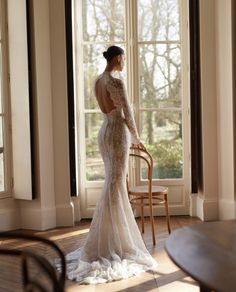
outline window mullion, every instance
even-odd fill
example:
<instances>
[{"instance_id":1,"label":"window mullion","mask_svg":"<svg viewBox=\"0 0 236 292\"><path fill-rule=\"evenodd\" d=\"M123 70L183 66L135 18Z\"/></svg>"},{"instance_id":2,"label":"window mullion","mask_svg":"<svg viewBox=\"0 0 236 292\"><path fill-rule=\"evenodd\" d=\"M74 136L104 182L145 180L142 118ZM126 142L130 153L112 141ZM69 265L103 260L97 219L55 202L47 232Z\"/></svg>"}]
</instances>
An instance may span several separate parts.
<instances>
[{"instance_id":1,"label":"window mullion","mask_svg":"<svg viewBox=\"0 0 236 292\"><path fill-rule=\"evenodd\" d=\"M190 123L190 114L189 116L190 108L190 101L187 97L189 94L190 90L189 69L190 65L189 46L189 42L188 35L189 37L188 12L188 0L182 0L180 6L181 28L181 51L182 73L182 95L183 121L182 132L183 130L183 142L185 146L183 149L183 158L184 164L183 173L183 177L188 188L190 188L189 184L190 180L189 173L189 165L188 160L190 156L190 148L189 139L190 127L189 129Z\"/></svg>"},{"instance_id":2,"label":"window mullion","mask_svg":"<svg viewBox=\"0 0 236 292\"><path fill-rule=\"evenodd\" d=\"M138 14L137 16L138 10L137 5L137 1L135 0L136 1L131 1L132 5L131 9L132 17L131 37L132 43L131 50L132 48L131 61L131 74L132 78L131 82L132 90L132 101L134 109L137 114L138 111L139 97L139 93L138 74L139 76L138 69L139 60L138 55L138 41L137 43L138 35L138 20L137 22Z\"/></svg>"},{"instance_id":3,"label":"window mullion","mask_svg":"<svg viewBox=\"0 0 236 292\"><path fill-rule=\"evenodd\" d=\"M153 111L158 112L174 111L177 111L182 112L183 108L182 107L174 108L175 107L158 108L152 107L154 108L141 108L140 106L139 111L146 111L146 112L150 111L155 112Z\"/></svg>"},{"instance_id":4,"label":"window mullion","mask_svg":"<svg viewBox=\"0 0 236 292\"><path fill-rule=\"evenodd\" d=\"M179 40L166 40L160 41L162 40L155 40L157 41L153 40L150 40L146 41L139 41L139 44L181 44L181 41Z\"/></svg>"},{"instance_id":5,"label":"window mullion","mask_svg":"<svg viewBox=\"0 0 236 292\"><path fill-rule=\"evenodd\" d=\"M130 10L131 16L132 23L131 21L130 34L130 38L131 42L130 49L130 67L131 71L130 74L131 78L130 83L132 90L131 100L135 114L135 118L138 130L139 128L140 130L140 124L139 126L140 118L140 111L139 107L140 103L139 98L140 100L139 83L139 55L138 32L138 0L129 1L131 2ZM140 176L140 165L137 165L137 168L134 169L134 174L130 177L133 177L135 182L139 184Z\"/></svg>"},{"instance_id":6,"label":"window mullion","mask_svg":"<svg viewBox=\"0 0 236 292\"><path fill-rule=\"evenodd\" d=\"M125 24L125 28L126 32L125 36L126 38L126 42L127 68L127 87L128 95L131 99L132 95L132 87L131 82L132 76L131 78L132 66L131 58L132 54L132 40L131 42L132 36L131 32L132 22L132 14L131 12L132 8L131 1L125 1Z\"/></svg>"}]
</instances>

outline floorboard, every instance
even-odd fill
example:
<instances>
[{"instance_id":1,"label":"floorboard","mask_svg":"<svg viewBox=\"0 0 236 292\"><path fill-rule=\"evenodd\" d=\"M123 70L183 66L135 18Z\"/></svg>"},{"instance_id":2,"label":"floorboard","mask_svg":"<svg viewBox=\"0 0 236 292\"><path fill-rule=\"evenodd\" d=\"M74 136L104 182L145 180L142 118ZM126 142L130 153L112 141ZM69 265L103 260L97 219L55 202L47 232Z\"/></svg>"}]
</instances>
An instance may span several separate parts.
<instances>
[{"instance_id":1,"label":"floorboard","mask_svg":"<svg viewBox=\"0 0 236 292\"><path fill-rule=\"evenodd\" d=\"M79 285L75 282L67 280L66 285L66 291L71 292L86 291L91 292L95 291L102 292L117 292L121 291L134 292L152 291L163 292L199 292L198 284L184 273L176 266L172 262L168 257L164 249L164 245L168 235L165 218L161 217L155 217L157 246L153 247L152 242L151 229L147 218L145 225L145 232L143 238L148 250L159 263L159 267L157 272L147 272L135 277L110 283L94 285ZM65 254L83 245L89 230L90 220L83 220L73 227L58 228L42 232L30 230L21 230L22 233L40 235L55 241L64 252ZM0 292L5 292L9 291L16 292L22 292L21 283L21 274L19 262L14 258L0 256ZM55 254L48 248L41 244L19 240L0 240L1 247L30 249L44 254L51 259L55 258ZM171 218L171 224L172 230L185 226L202 222L198 219L187 216L175 216ZM41 277L40 273L35 270L34 273Z\"/></svg>"}]
</instances>

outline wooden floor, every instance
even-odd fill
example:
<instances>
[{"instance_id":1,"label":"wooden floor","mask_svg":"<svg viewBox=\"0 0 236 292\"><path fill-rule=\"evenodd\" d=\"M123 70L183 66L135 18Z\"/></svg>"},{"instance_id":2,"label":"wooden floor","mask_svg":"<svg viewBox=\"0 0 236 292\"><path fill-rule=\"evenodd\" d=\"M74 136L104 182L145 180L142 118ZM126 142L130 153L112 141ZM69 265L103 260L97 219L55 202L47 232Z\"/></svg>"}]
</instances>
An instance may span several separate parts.
<instances>
[{"instance_id":1,"label":"wooden floor","mask_svg":"<svg viewBox=\"0 0 236 292\"><path fill-rule=\"evenodd\" d=\"M155 218L156 226L156 233L157 245L153 247L152 242L151 229L148 220L145 226L145 233L143 237L148 250L159 263L159 268L157 272L147 272L135 277L120 281L110 283L94 285L78 285L77 283L68 280L66 284L66 292L82 291L87 292L97 291L102 292L122 291L135 292L141 291L174 292L194 292L199 291L198 284L192 279L183 273L179 268L174 265L168 257L164 249L165 240L168 238L168 234L165 219L161 217ZM89 230L90 220L83 220L74 227L66 228L58 228L44 232L26 231L21 231L31 234L44 236L56 242L66 254L82 245ZM21 277L19 263L14 259L6 257L0 257L0 292L14 291L15 292L22 291L21 286ZM17 240L5 240L0 242L1 246L6 245L13 248L28 248L42 252L52 259L55 257L52 251L41 245L30 242L24 242ZM188 225L202 222L199 219L186 216L177 216L171 218L171 224L172 230Z\"/></svg>"}]
</instances>

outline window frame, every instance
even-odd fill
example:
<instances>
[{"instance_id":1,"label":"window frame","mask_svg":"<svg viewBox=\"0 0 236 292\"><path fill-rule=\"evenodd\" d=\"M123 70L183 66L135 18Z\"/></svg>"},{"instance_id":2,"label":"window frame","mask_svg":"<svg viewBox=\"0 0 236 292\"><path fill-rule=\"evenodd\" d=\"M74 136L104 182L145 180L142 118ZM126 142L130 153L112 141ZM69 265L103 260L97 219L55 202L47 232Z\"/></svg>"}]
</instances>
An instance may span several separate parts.
<instances>
[{"instance_id":1,"label":"window frame","mask_svg":"<svg viewBox=\"0 0 236 292\"><path fill-rule=\"evenodd\" d=\"M172 185L181 185L185 182L189 181L190 165L189 166L190 158L190 105L188 97L190 92L189 79L189 42L188 38L189 34L188 5L188 0L179 1L180 9L180 37L179 42L181 50L181 57L182 89L182 101L181 108L173 108L174 112L176 110L182 114L182 139L184 147L183 148L183 173L182 178L159 179L153 179L154 183ZM174 43L171 41L140 41L138 38L138 12L137 1L129 1L128 18L132 20L129 24L131 35L129 35L130 41L130 45L126 46L129 48L128 53L128 59L130 64L128 66L132 72L128 71L127 75L132 77L130 87L128 87L128 94L132 97L131 102L132 102L135 114L136 122L139 132L140 130L141 111L146 111L149 109L143 109L140 104L139 79L139 60L138 56L139 48L139 44L161 44ZM130 172L134 171L135 182L141 184L145 184L145 179L141 179L141 167L138 166ZM157 109L160 111L164 111L167 109ZM136 100L133 98L137 96Z\"/></svg>"},{"instance_id":2,"label":"window frame","mask_svg":"<svg viewBox=\"0 0 236 292\"><path fill-rule=\"evenodd\" d=\"M83 49L84 45L95 44L104 45L104 47L113 44L105 41L92 42L83 40L83 30L82 17L78 16L79 13L82 12L82 1L78 1L74 0L72 4L72 12L73 34L73 39L77 39L82 40L73 47L74 56L74 74L75 78L74 89L76 99L75 106L76 119L75 132L75 146L78 150L76 153L77 160L76 163L76 169L78 169L78 189L83 189L89 187L102 187L104 183L104 180L98 181L88 181L86 178L86 153L85 132L85 119L86 114L93 113L101 113L99 109L86 109L84 105L84 79L82 78L76 81L76 76L83 76ZM120 41L115 43L122 45L127 48L127 31L125 31L125 36L124 41ZM127 14L127 9L125 8L125 17ZM80 22L76 23L75 19L80 20ZM126 7L128 1L125 1L125 6Z\"/></svg>"},{"instance_id":3,"label":"window frame","mask_svg":"<svg viewBox=\"0 0 236 292\"><path fill-rule=\"evenodd\" d=\"M162 184L175 185L183 185L183 183L189 180L190 170L189 166L190 154L189 126L190 124L190 107L188 98L189 94L189 57L188 26L188 0L179 1L181 6L180 10L181 12L180 16L181 20L180 27L181 34L180 45L182 41L181 50L181 68L182 76L187 77L182 79L182 108L177 108L182 114L182 138L184 147L183 148L183 161L184 165L183 170L183 177L179 179L172 178L170 179L154 179L154 181ZM137 13L137 1L125 1L125 27L126 29L124 42L116 42L116 44L123 44L126 48L127 62L126 66L127 72L127 89L129 98L135 113L135 117L138 129L140 129L139 88L138 47L140 43L146 43L150 44L161 43L166 43L168 42L154 41L141 42L138 40ZM77 168L79 171L79 188L96 187L101 187L105 181L90 181L86 180L86 159L85 130L85 115L89 113L99 113L99 110L89 110L84 108L83 78L80 79L77 85L75 81L75 95L77 99L75 110L77 117L77 123L75 123L81 127L76 126L76 149L78 149L77 156ZM75 64L79 65L74 67L75 76L83 76L82 67L83 69L83 45L91 43L82 41L74 48ZM82 18L79 16L80 22L74 27L73 38L83 40L82 27ZM82 2L80 1L73 1L73 5L77 2L77 6L73 8L75 12L82 11ZM140 171L136 171L135 177L138 182L143 183L143 180L140 180ZM105 45L110 43L108 42L97 42L97 43ZM91 42L92 45L96 42ZM80 56L78 59L78 53ZM137 96L137 99L133 98Z\"/></svg>"}]
</instances>

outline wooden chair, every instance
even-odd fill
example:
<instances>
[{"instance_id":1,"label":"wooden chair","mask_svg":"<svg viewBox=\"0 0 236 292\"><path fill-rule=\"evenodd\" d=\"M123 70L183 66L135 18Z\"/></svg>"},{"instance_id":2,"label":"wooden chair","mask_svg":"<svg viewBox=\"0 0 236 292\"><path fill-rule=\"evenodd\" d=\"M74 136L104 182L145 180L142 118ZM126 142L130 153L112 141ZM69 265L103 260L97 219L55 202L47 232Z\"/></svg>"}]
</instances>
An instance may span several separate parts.
<instances>
[{"instance_id":1,"label":"wooden chair","mask_svg":"<svg viewBox=\"0 0 236 292\"><path fill-rule=\"evenodd\" d=\"M130 187L127 178L127 186L129 198L130 202L132 206L140 206L141 216L141 223L142 233L144 233L144 207L148 207L152 230L153 244L154 245L156 244L155 235L155 231L153 211L153 206L160 205L165 205L165 209L168 232L171 233L170 220L168 208L168 187L153 185L152 181L153 169L153 161L152 157L148 151L135 148L136 147L130 147L130 157L134 157L140 161L145 161L147 168L147 182L145 185L141 185Z\"/></svg>"},{"instance_id":2,"label":"wooden chair","mask_svg":"<svg viewBox=\"0 0 236 292\"><path fill-rule=\"evenodd\" d=\"M66 264L65 257L63 253L56 243L48 239L39 236L19 233L21 232L13 231L15 232L0 232L0 238L9 239L18 239L23 240L32 241L46 245L56 252L58 258L61 265L60 273L58 272L52 263L51 263L46 254L33 251L26 248L18 249L20 248L12 248L4 247L0 247L0 256L6 256L19 257L21 260L22 285L23 291L28 292L38 291L47 292L55 291L58 292L65 292L65 286ZM37 272L33 276L30 263L34 263L35 268L42 274L45 275L45 279L48 283L42 282L39 278ZM0 264L3 266L3 263Z\"/></svg>"}]
</instances>

